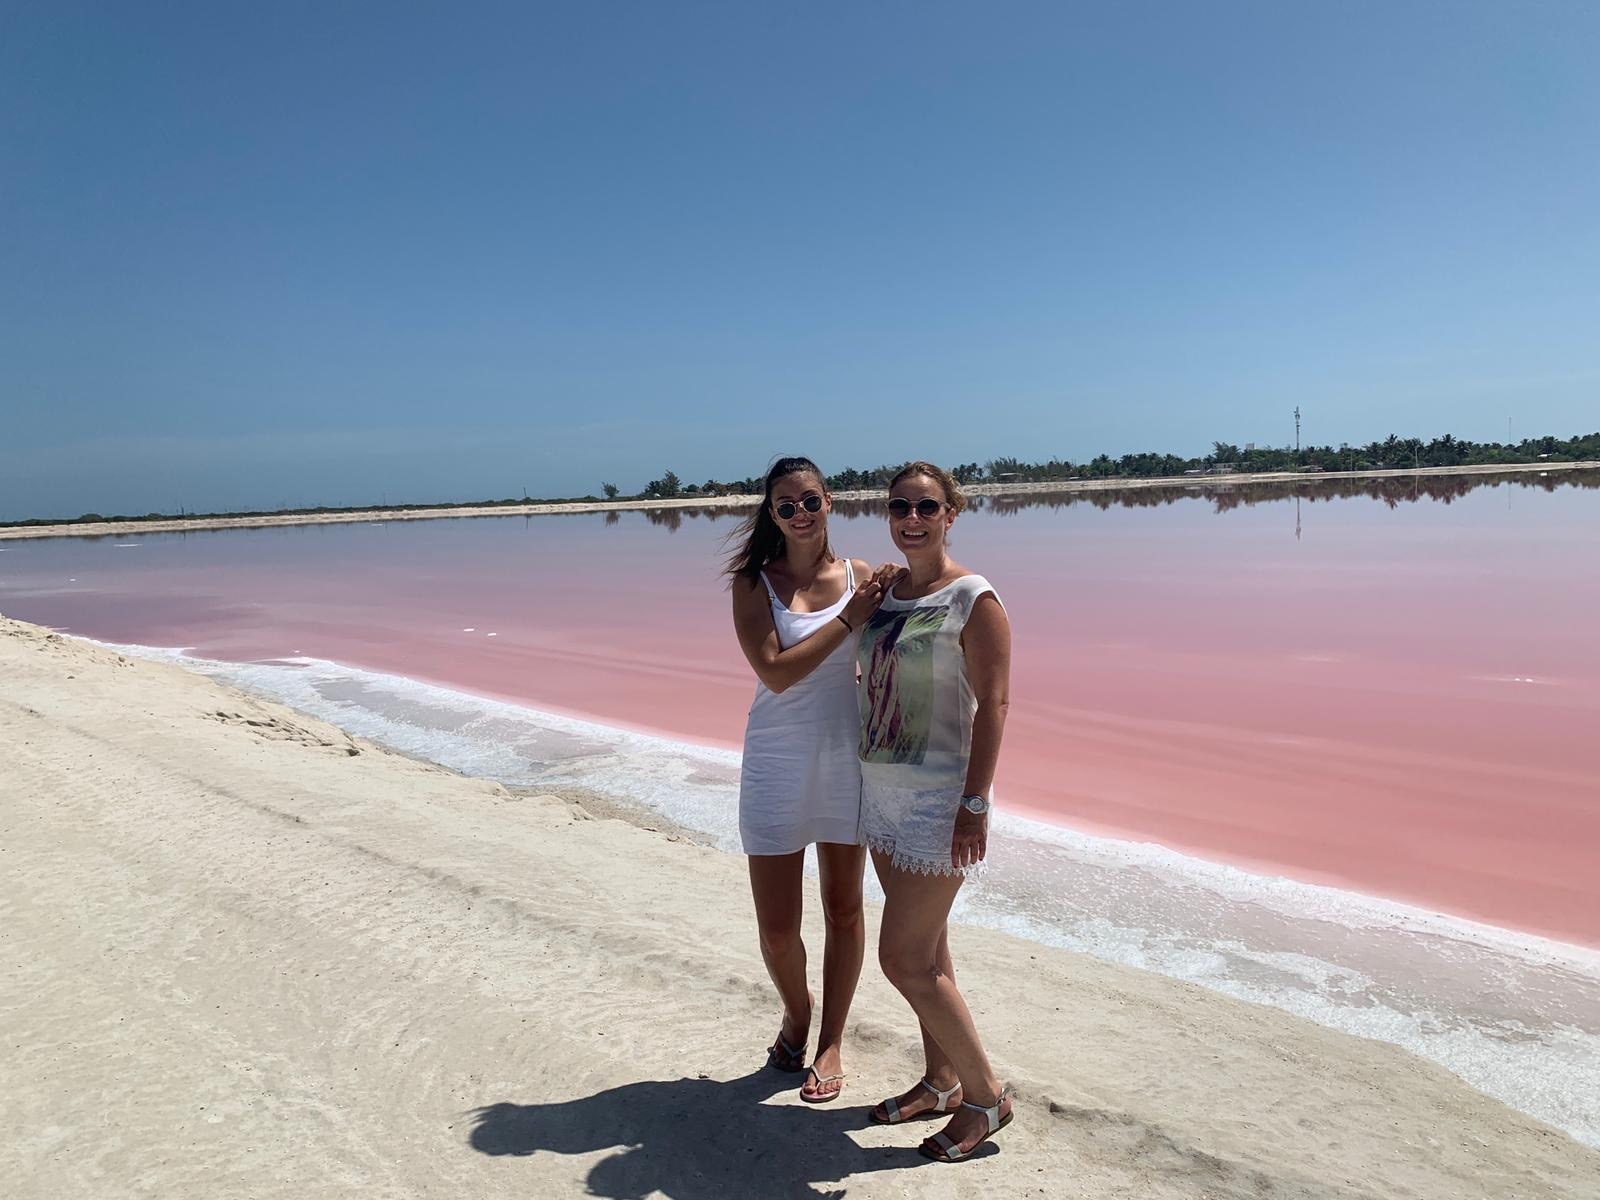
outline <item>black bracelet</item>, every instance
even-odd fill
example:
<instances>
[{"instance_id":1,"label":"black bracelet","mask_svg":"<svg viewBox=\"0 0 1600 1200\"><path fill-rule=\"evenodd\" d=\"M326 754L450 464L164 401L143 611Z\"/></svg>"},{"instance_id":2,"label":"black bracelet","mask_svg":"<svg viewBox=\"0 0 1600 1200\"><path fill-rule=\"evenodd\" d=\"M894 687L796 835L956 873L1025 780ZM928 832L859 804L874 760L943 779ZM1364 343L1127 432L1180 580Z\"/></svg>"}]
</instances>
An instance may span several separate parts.
<instances>
[{"instance_id":1,"label":"black bracelet","mask_svg":"<svg viewBox=\"0 0 1600 1200\"><path fill-rule=\"evenodd\" d=\"M844 617L841 612L840 614L836 614L836 619L842 623L850 632L854 633L854 628Z\"/></svg>"}]
</instances>

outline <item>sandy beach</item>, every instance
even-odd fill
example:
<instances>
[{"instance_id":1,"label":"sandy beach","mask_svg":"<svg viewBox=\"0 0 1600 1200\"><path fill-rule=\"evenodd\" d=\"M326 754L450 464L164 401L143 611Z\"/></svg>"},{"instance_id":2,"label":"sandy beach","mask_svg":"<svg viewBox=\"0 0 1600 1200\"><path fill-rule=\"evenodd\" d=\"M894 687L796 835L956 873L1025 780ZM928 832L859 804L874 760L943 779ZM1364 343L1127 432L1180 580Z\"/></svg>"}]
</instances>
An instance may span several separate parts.
<instances>
[{"instance_id":1,"label":"sandy beach","mask_svg":"<svg viewBox=\"0 0 1600 1200\"><path fill-rule=\"evenodd\" d=\"M795 1078L760 1068L777 1016L755 945L742 862L671 833L603 814L568 796L522 796L389 751L193 674L0 618L0 808L6 977L0 991L7 1035L0 1075L8 1191L24 1197L425 1196L786 1197L790 1196L1365 1197L1591 1198L1600 1193L1600 1154L1476 1092L1445 1071L1399 1050L1170 980L979 929L954 930L955 961L1001 1074L1019 1089L1018 1119L980 1160L954 1167L924 1162L913 1147L933 1126L872 1126L866 1107L919 1074L909 1013L869 961L853 1017L843 1100L823 1109L798 1103Z\"/></svg>"}]
</instances>

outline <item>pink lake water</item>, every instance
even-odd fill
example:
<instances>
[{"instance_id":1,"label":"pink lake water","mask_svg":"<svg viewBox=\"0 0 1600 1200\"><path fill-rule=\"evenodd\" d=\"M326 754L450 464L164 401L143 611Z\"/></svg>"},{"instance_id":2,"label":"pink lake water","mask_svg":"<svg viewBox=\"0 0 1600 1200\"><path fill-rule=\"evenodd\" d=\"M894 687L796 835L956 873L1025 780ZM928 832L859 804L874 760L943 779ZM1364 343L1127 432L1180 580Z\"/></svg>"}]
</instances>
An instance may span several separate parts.
<instances>
[{"instance_id":1,"label":"pink lake water","mask_svg":"<svg viewBox=\"0 0 1600 1200\"><path fill-rule=\"evenodd\" d=\"M955 524L954 555L996 584L1014 624L1015 665L990 878L961 894L955 917L1172 976L1412 1049L1505 1101L1600 1147L1600 668L1600 471L1532 476L989 498ZM514 785L593 788L654 808L736 850L737 751L755 680L736 647L718 561L739 513L683 510L289 527L191 534L0 542L0 612L167 658L284 701L375 740ZM836 548L877 562L894 556L875 506L840 504L831 525Z\"/></svg>"},{"instance_id":2,"label":"pink lake water","mask_svg":"<svg viewBox=\"0 0 1600 1200\"><path fill-rule=\"evenodd\" d=\"M1294 498L1239 503L1242 494L1103 507L1063 496L992 501L957 522L954 553L996 583L1015 625L1014 695L998 787L1007 806L1046 821L1139 840L1592 946L1600 945L1600 771L1593 749L1600 722L1600 492L1569 475L1405 497ZM99 540L12 542L0 560L0 602L10 614L114 642L186 647L206 659L328 659L710 745L737 748L754 682L731 637L726 591L715 573L721 540L738 518L690 512L348 524ZM876 562L894 557L882 520L842 505L832 528L837 547Z\"/></svg>"}]
</instances>

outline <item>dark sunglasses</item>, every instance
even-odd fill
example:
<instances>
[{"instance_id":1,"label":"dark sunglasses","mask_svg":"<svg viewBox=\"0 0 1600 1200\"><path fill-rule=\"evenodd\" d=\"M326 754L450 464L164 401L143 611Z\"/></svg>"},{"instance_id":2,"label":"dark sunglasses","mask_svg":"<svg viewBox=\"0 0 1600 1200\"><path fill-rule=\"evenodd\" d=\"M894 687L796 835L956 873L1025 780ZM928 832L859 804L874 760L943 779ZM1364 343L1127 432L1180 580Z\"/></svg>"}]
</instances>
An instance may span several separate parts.
<instances>
[{"instance_id":1,"label":"dark sunglasses","mask_svg":"<svg viewBox=\"0 0 1600 1200\"><path fill-rule=\"evenodd\" d=\"M930 520L946 507L946 503L930 497L923 497L914 504L906 499L897 497L887 501L887 510L891 518L902 519L908 516L914 509L918 516L925 520Z\"/></svg>"},{"instance_id":2,"label":"dark sunglasses","mask_svg":"<svg viewBox=\"0 0 1600 1200\"><path fill-rule=\"evenodd\" d=\"M802 498L798 505L790 501L785 501L776 505L773 511L778 518L785 521L791 520L800 508L811 514L819 512L824 502L820 495L810 494Z\"/></svg>"}]
</instances>

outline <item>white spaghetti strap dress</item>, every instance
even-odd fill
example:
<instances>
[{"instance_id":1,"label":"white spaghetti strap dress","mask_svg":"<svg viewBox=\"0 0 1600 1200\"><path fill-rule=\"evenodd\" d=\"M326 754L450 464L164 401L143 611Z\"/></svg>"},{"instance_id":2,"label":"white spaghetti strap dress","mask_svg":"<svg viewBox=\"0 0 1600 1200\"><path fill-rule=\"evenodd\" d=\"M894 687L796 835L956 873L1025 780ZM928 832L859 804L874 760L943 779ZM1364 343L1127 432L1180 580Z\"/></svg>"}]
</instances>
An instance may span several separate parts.
<instances>
[{"instance_id":1,"label":"white spaghetti strap dress","mask_svg":"<svg viewBox=\"0 0 1600 1200\"><path fill-rule=\"evenodd\" d=\"M861 775L857 750L860 725L855 638L848 637L806 677L779 694L758 682L745 733L740 786L739 819L742 848L749 855L788 855L816 842L860 844ZM820 630L841 614L856 586L852 564L846 559L846 586L842 599L825 609L808 613L792 612L782 604L763 572L780 647L787 650Z\"/></svg>"}]
</instances>

